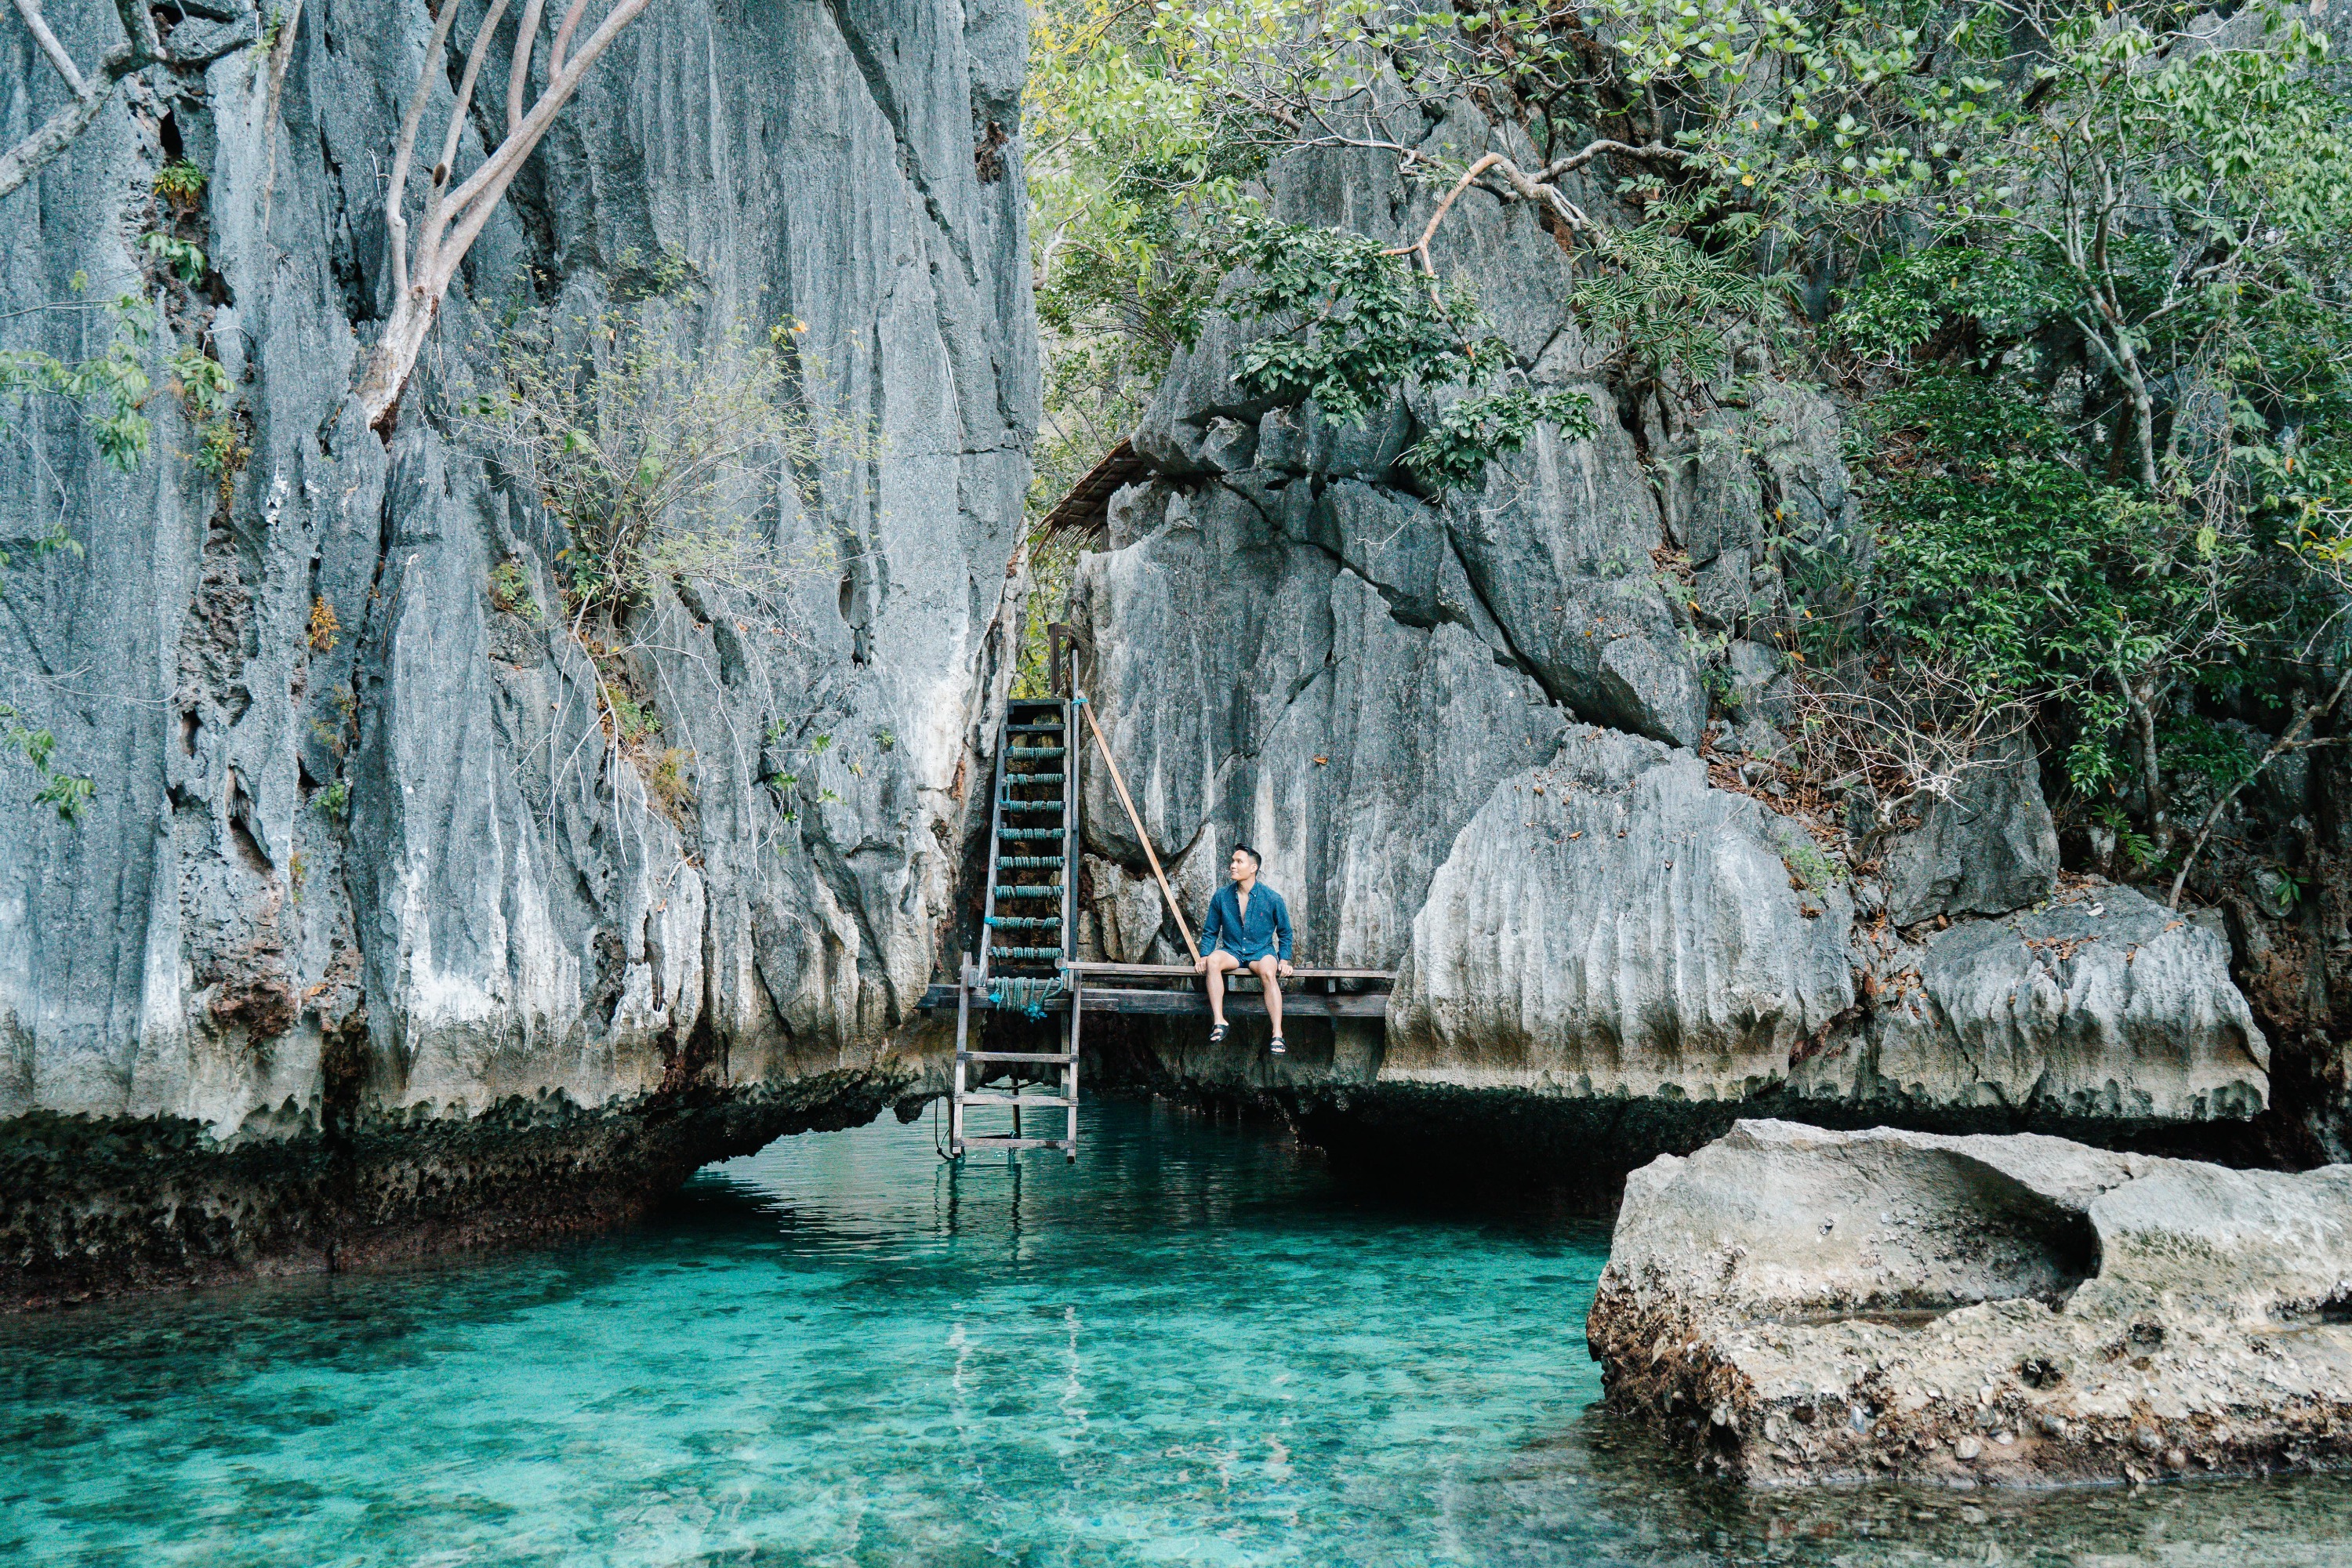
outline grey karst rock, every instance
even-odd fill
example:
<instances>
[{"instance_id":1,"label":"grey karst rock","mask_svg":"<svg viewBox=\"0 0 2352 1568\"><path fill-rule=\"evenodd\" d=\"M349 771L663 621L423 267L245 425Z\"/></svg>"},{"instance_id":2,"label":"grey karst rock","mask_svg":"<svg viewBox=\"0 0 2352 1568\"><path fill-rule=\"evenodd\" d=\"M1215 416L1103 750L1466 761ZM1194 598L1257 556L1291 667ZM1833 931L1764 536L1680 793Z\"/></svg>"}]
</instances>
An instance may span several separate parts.
<instances>
[{"instance_id":1,"label":"grey karst rock","mask_svg":"<svg viewBox=\"0 0 2352 1568\"><path fill-rule=\"evenodd\" d=\"M1587 1331L1613 1407L1650 1417L1718 1470L1758 1486L1888 1479L1954 1485L2103 1480L2352 1464L2352 1167L2332 1166L2297 1175L2110 1152L2037 1135L1946 1137L1886 1130L1843 1133L1774 1121L1748 1121L1685 1159L1664 1155L1631 1176Z\"/></svg>"},{"instance_id":2,"label":"grey karst rock","mask_svg":"<svg viewBox=\"0 0 2352 1568\"><path fill-rule=\"evenodd\" d=\"M1081 682L1110 740L1135 804L1190 918L1196 921L1224 875L1229 845L1245 839L1264 854L1265 877L1288 900L1303 956L1318 964L1379 965L1402 950L1436 861L1497 780L1553 742L1560 720L1537 685L1454 620L1415 625L1398 618L1379 589L1323 548L1275 527L1251 499L1223 485L1166 497L1158 531L1120 549L1080 558L1072 611L1093 638ZM1092 766L1081 776L1089 849L1145 878L1145 858L1105 773ZM1097 879L1097 917L1106 940L1137 923L1101 906L1116 895ZM1312 529L1278 493L1269 502L1303 533ZM1431 572L1426 595L1443 601L1443 577ZM1126 937L1114 957L1139 958ZM1151 509L1130 500L1130 519Z\"/></svg>"},{"instance_id":3,"label":"grey karst rock","mask_svg":"<svg viewBox=\"0 0 2352 1568\"><path fill-rule=\"evenodd\" d=\"M1376 536L1372 556L1342 555L1396 603L1404 618L1427 625L1426 568L1450 554L1459 598L1477 601L1459 616L1577 716L1685 744L1696 743L1706 715L1698 673L1656 582L1651 554L1664 540L1663 518L1632 437L1581 353L1555 244L1531 208L1477 191L1464 194L1433 247L1439 265L1474 279L1495 326L1539 384L1572 386L1592 399L1593 436L1571 443L1546 426L1523 452L1490 463L1482 488L1432 502L1398 489L1383 492L1408 524ZM1378 487L1400 481L1394 464L1423 423L1463 392L1414 388L1358 426L1324 420L1312 406L1283 409L1235 384L1240 353L1267 325L1212 313L1193 345L1178 353L1134 435L1135 448L1164 479L1199 484L1213 474L1252 496L1293 535L1341 550L1306 518L1325 484L1343 479ZM1427 214L1436 195L1403 185L1383 154L1318 153L1280 158L1266 177L1269 209L1283 221L1344 226L1387 237L1411 213ZM1505 133L1465 109L1428 131L1428 146L1477 152ZM1412 560L1384 564L1385 540L1413 536ZM1256 429L1254 446L1235 431L1241 425Z\"/></svg>"},{"instance_id":4,"label":"grey karst rock","mask_svg":"<svg viewBox=\"0 0 2352 1568\"><path fill-rule=\"evenodd\" d=\"M2059 928L1943 932L1900 960L1853 947L1844 857L1760 802L1712 787L1699 758L1668 749L1710 734L1727 783L1783 804L1797 696L1785 653L1744 635L1756 616L1786 610L1777 552L1790 535L1857 557L1869 548L1830 396L1776 376L1761 347L1738 344L1725 377L1691 408L1643 393L1622 404L1569 310L1552 243L1527 205L1469 191L1438 233L1439 268L1477 289L1530 384L1586 392L1595 418L1586 439L1539 427L1523 451L1491 458L1476 486L1432 498L1395 467L1398 453L1461 389L1416 387L1358 427L1264 404L1233 384L1235 359L1262 326L1216 316L1160 385L1135 442L1153 475L1113 500L1106 551L1082 558L1071 608L1092 649L1086 681L1180 897L1197 920L1237 837L1266 850L1268 879L1291 897L1310 962L1399 969L1384 1044L1328 1065L1300 1049L1275 1070L1246 1040L1212 1060L1180 1026L1153 1037L1161 1068L1209 1088L1278 1093L1295 1125L1371 1124L1365 1108L1401 1107L1390 1136L1421 1137L1414 1105L1476 1125L1464 1093L1592 1108L1639 1101L1658 1112L1637 1127L1565 1109L1561 1139L1652 1148L1712 1133L1748 1095L1823 1114L2053 1118L2074 1126L2247 1117L2265 1103L2264 1046L2211 935L2150 929L2127 900L2134 937L2078 949ZM1972 775L1889 854L1870 897L1899 920L2021 910L2051 892L2057 847L2028 754ZM1425 223L1434 193L1396 182L1392 160L1355 151L1280 158L1265 176L1268 208L1286 221L1349 226L1390 242ZM1086 785L1089 849L1119 874L1097 876L1093 937L1105 957L1171 956L1176 933L1140 896L1141 849L1101 777ZM1470 154L1509 134L1457 113L1431 129L1432 143ZM1711 730L1694 630L1729 637L1715 673L1725 720Z\"/></svg>"},{"instance_id":5,"label":"grey karst rock","mask_svg":"<svg viewBox=\"0 0 2352 1568\"><path fill-rule=\"evenodd\" d=\"M200 78L143 73L43 175L0 204L0 341L78 356L104 346L103 313L53 306L132 292L163 310L155 353L201 342L221 356L249 454L225 486L187 458L201 444L170 395L152 396L152 451L132 473L107 470L70 410L37 409L0 452L8 616L0 618L0 698L58 737L55 762L96 787L80 822L63 824L12 775L0 807L0 1142L26 1177L0 1203L1 1298L30 1298L400 1249L418 1235L521 1234L625 1214L704 1160L793 1129L865 1117L914 1081L892 1048L947 937L1023 582L1005 570L1018 541L1037 384L1018 137L990 169L972 155L976 124L1017 128L1027 24L1018 6L880 4L744 12L692 1L652 8L600 62L468 258L386 448L346 408L389 287L380 179L431 18L374 0L303 9L276 122L253 58L232 54ZM450 414L478 362L477 331L510 300L584 312L666 249L685 258L700 333L797 318L805 393L819 420L875 418L873 463L758 500L753 520L796 570L779 637L720 584L662 584L632 620L629 648L593 659L561 629L560 526L467 444ZM168 145L208 175L195 226L216 277L191 291L166 277L140 245ZM631 683L662 728L625 754L606 745L604 691ZM11 138L49 112L60 89L28 69L0 120ZM96 58L110 16L74 10L58 21L76 58ZM492 569L520 573L528 601L493 604ZM79 553L22 548L62 518Z\"/></svg>"},{"instance_id":6,"label":"grey karst rock","mask_svg":"<svg viewBox=\"0 0 2352 1568\"><path fill-rule=\"evenodd\" d=\"M2041 788L2038 761L2030 740L2021 732L1990 744L1961 772L1948 795L1929 798L1916 828L1892 838L1880 856L1890 919L1899 925L1908 925L1938 914L2002 914L2032 905L2050 893L2061 864L2056 831Z\"/></svg>"},{"instance_id":7,"label":"grey karst rock","mask_svg":"<svg viewBox=\"0 0 2352 1568\"><path fill-rule=\"evenodd\" d=\"M1704 1100L1738 1099L1780 1079L1799 1041L1824 1028L1854 1000L1845 950L1851 904L1801 831L1746 797L1710 788L1697 758L1633 736L1578 728L1546 763L1505 780L1457 837L1412 924L1412 948L1392 999L1382 1079L1524 1089L1568 1095L1669 1094Z\"/></svg>"},{"instance_id":8,"label":"grey karst rock","mask_svg":"<svg viewBox=\"0 0 2352 1568\"><path fill-rule=\"evenodd\" d=\"M1629 436L1616 421L1604 389L1586 388L1594 404L1594 436L1570 443L1546 426L1521 452L1489 461L1481 494L1452 493L1446 506L1447 524L1470 580L1513 647L1550 694L1581 718L1681 744L1696 744L1706 722L1706 700L1696 671L1654 576L1651 553L1661 539L1656 510Z\"/></svg>"},{"instance_id":9,"label":"grey karst rock","mask_svg":"<svg viewBox=\"0 0 2352 1568\"><path fill-rule=\"evenodd\" d=\"M1726 702L1746 719L1771 725L1785 725L1793 719L1795 689L1787 656L1778 650L1744 639L1733 639L1726 649L1725 672L1731 688Z\"/></svg>"},{"instance_id":10,"label":"grey karst rock","mask_svg":"<svg viewBox=\"0 0 2352 1568\"><path fill-rule=\"evenodd\" d=\"M1996 1107L2088 1120L2194 1121L2255 1115L2268 1100L2269 1047L2231 976L2229 942L2214 930L2161 908L2127 887L2076 889L2042 911L1956 925L1888 962L1866 1028L1804 1063L1790 1085L1801 1095L1867 1102Z\"/></svg>"}]
</instances>

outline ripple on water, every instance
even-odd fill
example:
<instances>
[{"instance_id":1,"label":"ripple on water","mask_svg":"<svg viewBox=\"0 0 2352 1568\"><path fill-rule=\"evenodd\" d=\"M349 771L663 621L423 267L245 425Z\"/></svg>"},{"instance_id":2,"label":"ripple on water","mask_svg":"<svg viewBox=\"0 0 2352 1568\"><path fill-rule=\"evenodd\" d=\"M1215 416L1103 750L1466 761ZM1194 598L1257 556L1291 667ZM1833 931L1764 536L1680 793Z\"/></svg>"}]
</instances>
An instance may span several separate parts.
<instances>
[{"instance_id":1,"label":"ripple on water","mask_svg":"<svg viewBox=\"0 0 2352 1568\"><path fill-rule=\"evenodd\" d=\"M1607 1241L1602 1227L1353 1198L1279 1140L1156 1107L1094 1107L1084 1163L940 1165L926 1124L804 1136L703 1173L652 1223L582 1246L425 1270L241 1287L0 1323L0 1561L48 1563L1444 1564L2084 1563L2178 1565L2352 1563L2352 1485L2320 1479L2011 1498L1885 1492L1752 1497L1693 1480L1652 1445L1587 1411L1600 1390L1580 1329Z\"/></svg>"}]
</instances>

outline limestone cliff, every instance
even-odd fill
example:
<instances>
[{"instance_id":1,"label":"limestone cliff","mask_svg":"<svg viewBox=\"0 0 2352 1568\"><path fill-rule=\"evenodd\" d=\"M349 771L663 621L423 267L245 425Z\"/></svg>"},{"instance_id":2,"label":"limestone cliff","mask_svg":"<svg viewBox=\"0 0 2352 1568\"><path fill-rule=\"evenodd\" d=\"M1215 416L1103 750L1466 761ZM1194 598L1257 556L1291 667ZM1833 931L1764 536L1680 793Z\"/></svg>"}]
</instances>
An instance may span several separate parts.
<instances>
[{"instance_id":1,"label":"limestone cliff","mask_svg":"<svg viewBox=\"0 0 2352 1568\"><path fill-rule=\"evenodd\" d=\"M665 0L619 38L473 252L388 447L353 419L347 398L387 297L382 170L432 25L424 5L316 0L303 8L274 119L265 60L243 49L198 76L142 73L68 155L0 206L0 336L73 358L103 345L102 300L129 292L163 310L156 351L194 344L223 366L245 451L216 481L172 397L152 395L153 452L131 473L107 469L71 409L36 405L0 456L0 542L7 552L0 697L57 737L55 763L95 785L78 823L34 804L21 769L0 795L0 1292L18 1298L402 1247L429 1236L543 1229L621 1213L701 1162L796 1128L869 1116L908 1085L885 1044L929 977L1006 660L1035 384L1017 108L1027 39L1021 6L870 0L749 8ZM798 318L810 400L873 431L868 462L753 508L777 550L840 563L789 606L790 636L753 636L722 588L687 580L653 595L633 626L633 676L664 727L653 757L612 748L595 668L558 621L561 527L452 430L446 392L483 319L522 288L554 309L593 311L633 264L681 257L709 331ZM171 220L209 255L201 282L182 287L142 242ZM152 192L159 167L184 157L206 177L195 211L166 216ZM0 131L12 138L49 110L51 84L9 96ZM53 16L79 55L103 47L103 6ZM37 83L31 42L9 33L13 80ZM73 550L33 547L61 522Z\"/></svg>"},{"instance_id":2,"label":"limestone cliff","mask_svg":"<svg viewBox=\"0 0 2352 1568\"><path fill-rule=\"evenodd\" d=\"M1083 674L1180 896L1202 907L1236 838L1256 845L1296 915L1306 963L1399 970L1384 1037L1344 1025L1327 1048L1309 1028L1281 1063L1240 1037L1218 1053L1166 1030L1135 1032L1144 1075L1278 1103L1312 1139L1378 1161L1408 1143L1439 1165L1498 1157L1610 1191L1617 1174L1659 1150L1694 1148L1750 1107L1847 1125L1890 1120L1954 1129L2058 1125L2096 1140L2227 1144L2269 1105L2269 1047L2235 981L2221 922L2168 914L2130 889L2067 875L2030 744L2004 742L1946 798L1863 838L1835 799L1806 798L1779 758L1794 716L1788 662L1766 631L1784 608L1787 540L1867 550L1867 528L1841 457L1841 408L1751 345L1705 387L1633 381L1569 310L1568 272L1534 208L1470 189L1437 235L1437 270L1473 285L1529 384L1585 394L1596 428L1580 440L1544 426L1522 452L1489 461L1477 492L1423 493L1396 464L1432 411L1419 387L1359 427L1249 397L1232 373L1255 326L1216 316L1167 375L1133 442L1150 472L1111 501L1103 550L1080 561L1072 609L1092 651ZM1436 199L1370 154L1302 153L1266 176L1267 207L1285 222L1349 226L1386 240L1420 232ZM1181 956L1118 805L1098 775L1087 784L1092 919L1082 937L1111 958ZM1425 152L1460 165L1513 136L1466 110L1430 127Z\"/></svg>"}]
</instances>

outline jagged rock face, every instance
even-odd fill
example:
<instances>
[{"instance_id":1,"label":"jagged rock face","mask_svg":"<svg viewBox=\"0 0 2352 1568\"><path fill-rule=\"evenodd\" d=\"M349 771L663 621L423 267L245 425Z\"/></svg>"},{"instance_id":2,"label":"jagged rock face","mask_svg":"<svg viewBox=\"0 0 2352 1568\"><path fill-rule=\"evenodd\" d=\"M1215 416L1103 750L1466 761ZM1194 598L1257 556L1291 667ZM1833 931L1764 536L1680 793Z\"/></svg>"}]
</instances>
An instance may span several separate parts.
<instances>
[{"instance_id":1,"label":"jagged rock face","mask_svg":"<svg viewBox=\"0 0 2352 1568\"><path fill-rule=\"evenodd\" d=\"M1516 1139L1540 1172L1562 1151L1614 1169L1718 1135L1744 1105L1840 1122L1891 1118L1966 1129L2056 1126L2102 1139L2245 1120L2268 1104L2267 1047L2231 975L2228 942L2118 888L2095 912L2058 889L2059 847L2032 749L2015 737L1881 846L1802 815L1766 761L1790 750L1778 727L1801 721L1788 655L1762 642L1786 602L1778 559L1787 538L1862 558L1872 546L1842 461L1839 406L1740 347L1717 384L1672 395L1614 384L1570 312L1557 244L1527 206L1471 191L1438 231L1438 270L1475 288L1530 383L1587 392L1597 430L1580 442L1541 429L1523 451L1492 459L1477 491L1422 496L1396 464L1443 395L1414 387L1358 427L1270 405L1234 379L1255 325L1215 316L1171 369L1133 439L1152 475L1113 500L1106 551L1081 558L1071 608L1091 647L1082 676L1182 902L1202 909L1237 839L1265 852L1265 877L1290 900L1306 963L1400 970L1383 1040L1297 1031L1279 1063L1244 1025L1216 1049L1162 1032L1145 1049L1147 1077L1271 1100L1319 1139L1457 1142L1471 1158ZM1105 958L1164 961L1181 954L1122 810L1098 769L1087 773L1084 943ZM1286 158L1267 177L1267 207L1286 221L1353 226L1385 240L1420 232L1436 193L1403 187L1381 156L1339 152ZM1511 137L1465 110L1429 132L1461 162ZM1473 1105L1474 1096L1523 1097L1538 1109Z\"/></svg>"},{"instance_id":2,"label":"jagged rock face","mask_svg":"<svg viewBox=\"0 0 2352 1568\"><path fill-rule=\"evenodd\" d=\"M1747 1121L1686 1159L1665 1156L1633 1174L1589 1324L1589 1339L1614 1405L1652 1417L1716 1468L1757 1485L1905 1479L1954 1485L2120 1479L2352 1463L2352 1166L2292 1175L2103 1152L2037 1135L1948 1138L1884 1130L1840 1133L1780 1121Z\"/></svg>"},{"instance_id":3,"label":"jagged rock face","mask_svg":"<svg viewBox=\"0 0 2352 1568\"><path fill-rule=\"evenodd\" d=\"M1940 914L2000 914L2030 906L2048 895L2061 868L2056 831L2041 788L2038 758L2022 733L2007 737L1959 778L1950 794L1929 800L1917 827L1898 837L1881 858L1887 915L1897 926L1908 926Z\"/></svg>"},{"instance_id":4,"label":"jagged rock face","mask_svg":"<svg viewBox=\"0 0 2352 1568\"><path fill-rule=\"evenodd\" d=\"M1301 949L1328 963L1377 963L1402 945L1443 847L1483 803L1490 779L1550 747L1559 721L1537 686L1454 621L1416 627L1398 620L1378 589L1317 544L1285 532L1252 498L1221 485L1197 494L1131 498L1125 514L1161 502L1159 525L1130 547L1085 560L1075 600L1087 624L1121 632L1099 637L1090 690L1154 847L1172 852L1171 879L1188 909L1204 909L1235 840L1251 843L1290 902ZM1143 858L1104 772L1086 770L1084 806L1093 844L1113 858L1140 865Z\"/></svg>"},{"instance_id":5,"label":"jagged rock face","mask_svg":"<svg viewBox=\"0 0 2352 1568\"><path fill-rule=\"evenodd\" d=\"M1509 778L1462 832L1432 882L1391 1005L1385 1074L1391 1078L1589 1095L1678 1093L1703 1100L1736 1100L1779 1080L1801 1042L1825 1030L1854 1000L1845 948L1853 907L1800 828L1743 796L1709 787L1705 768L1689 753L1610 731L1576 729L1548 764ZM1813 888L1790 865L1818 867Z\"/></svg>"},{"instance_id":6,"label":"jagged rock face","mask_svg":"<svg viewBox=\"0 0 2352 1568\"><path fill-rule=\"evenodd\" d=\"M423 6L329 0L304 7L277 122L266 120L267 73L238 54L195 80L141 78L71 153L7 202L0 288L9 339L79 357L104 342L92 312L35 308L133 291L164 304L178 342L212 345L226 370L250 456L225 487L186 459L196 442L170 396L151 397L155 450L133 474L106 471L69 411L38 409L0 459L8 565L0 696L58 737L55 763L96 783L81 822L60 824L14 772L0 812L0 1119L40 1113L199 1123L212 1140L300 1139L479 1115L514 1096L611 1109L696 1089L757 1099L810 1074L842 1074L844 1103L905 1083L884 1047L929 977L950 907L992 694L1002 695L1036 378L1017 135L1027 26L1016 5L944 9L912 0L742 11L692 1L652 7L602 61L470 258L387 450L346 405L389 286L379 178L432 24ZM755 521L786 559L835 563L803 574L781 637L761 634L723 587L665 584L631 626L630 673L664 727L632 756L607 747L598 668L558 624L560 527L453 433L441 388L459 376L487 310L529 284L556 309L594 311L608 276L672 248L691 263L705 331L800 319L807 395L820 416L871 421L872 461L762 500ZM200 218L214 274L194 291L167 282L140 246L158 164L182 151L209 175ZM94 58L107 17L96 9L59 20L78 58ZM47 113L47 88L10 100L6 135ZM79 550L37 556L25 546L61 516ZM490 592L500 563L522 573L527 599ZM775 1127L825 1114L799 1103Z\"/></svg>"},{"instance_id":7,"label":"jagged rock face","mask_svg":"<svg viewBox=\"0 0 2352 1568\"><path fill-rule=\"evenodd\" d=\"M2189 1121L2254 1115L2266 1104L2270 1050L2244 997L2230 979L2228 941L2211 927L2165 910L2129 888L2077 889L2045 907L2001 919L1958 925L1881 960L1868 984L1878 997L1865 1028L1800 1066L1792 1086L1800 1095L1862 1103L2015 1106L2072 1119Z\"/></svg>"}]
</instances>

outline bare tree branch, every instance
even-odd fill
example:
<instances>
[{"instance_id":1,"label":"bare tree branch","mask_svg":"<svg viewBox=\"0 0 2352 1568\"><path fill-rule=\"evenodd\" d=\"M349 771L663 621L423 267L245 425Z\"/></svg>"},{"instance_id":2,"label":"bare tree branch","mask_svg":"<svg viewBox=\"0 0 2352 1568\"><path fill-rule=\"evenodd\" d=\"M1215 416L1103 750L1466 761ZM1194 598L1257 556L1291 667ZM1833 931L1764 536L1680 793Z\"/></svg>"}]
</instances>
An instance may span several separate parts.
<instances>
[{"instance_id":1,"label":"bare tree branch","mask_svg":"<svg viewBox=\"0 0 2352 1568\"><path fill-rule=\"evenodd\" d=\"M164 52L144 0L116 0L116 10L127 40L108 52L90 73L78 68L47 24L37 0L14 0L17 14L74 98L0 156L0 198L26 183L78 140L109 101L114 85L124 77L158 62L176 67L201 67L250 42L257 34L257 17L250 9L239 16L238 24L212 34L200 47L186 51Z\"/></svg>"},{"instance_id":2,"label":"bare tree branch","mask_svg":"<svg viewBox=\"0 0 2352 1568\"><path fill-rule=\"evenodd\" d=\"M519 112L528 89L522 85L542 6L535 0L528 6L515 53L517 73L509 89L507 133L467 180L451 191L452 166L492 32L503 13L506 0L494 0L479 28L446 127L441 158L432 168L423 222L413 244L404 213L418 124L436 77L457 3L446 0L400 132L386 201L387 233L393 254L394 294L391 311L357 393L366 423L388 440L398 403L457 269L515 177L595 62L623 29L643 13L650 0L617 0L572 59L565 57L566 46L586 9L587 0L572 0L549 58L550 80L527 112Z\"/></svg>"},{"instance_id":3,"label":"bare tree branch","mask_svg":"<svg viewBox=\"0 0 2352 1568\"><path fill-rule=\"evenodd\" d=\"M15 0L16 9L43 51L78 100L89 95L89 88L52 31L47 26L36 0Z\"/></svg>"},{"instance_id":4,"label":"bare tree branch","mask_svg":"<svg viewBox=\"0 0 2352 1568\"><path fill-rule=\"evenodd\" d=\"M2245 774L2214 800L2205 816L2197 837L2184 858L2173 883L2167 908L2176 910L2193 863L2211 836L2227 807L2245 787L2278 757L2291 751L2305 750L2329 743L2332 738L2305 738L2317 719L2336 707L2352 683L2352 664L2348 664L2327 697L2303 709L2290 726Z\"/></svg>"}]
</instances>

